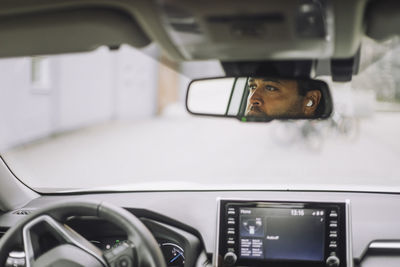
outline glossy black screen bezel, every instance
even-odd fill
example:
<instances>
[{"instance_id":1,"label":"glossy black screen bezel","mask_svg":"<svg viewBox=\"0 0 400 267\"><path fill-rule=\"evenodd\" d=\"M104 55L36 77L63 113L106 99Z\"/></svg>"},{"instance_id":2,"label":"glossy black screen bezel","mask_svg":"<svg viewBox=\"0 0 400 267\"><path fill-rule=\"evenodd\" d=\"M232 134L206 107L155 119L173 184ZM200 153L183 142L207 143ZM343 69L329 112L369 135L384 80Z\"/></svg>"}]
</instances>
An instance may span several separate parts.
<instances>
[{"instance_id":1,"label":"glossy black screen bezel","mask_svg":"<svg viewBox=\"0 0 400 267\"><path fill-rule=\"evenodd\" d=\"M219 218L218 255L219 262L222 263L223 256L228 252L227 239L227 225L226 223L228 216L227 212L229 207L236 207L236 215L229 215L229 217L235 217L237 223L239 220L239 214L237 210L242 207L249 208L290 208L315 209L324 210L326 215L325 238L323 261L288 260L274 260L258 259L240 258L239 253L239 234L238 223L235 224L235 240L236 242L234 246L237 259L235 266L252 266L256 267L268 265L270 267L281 267L290 265L292 267L326 267L326 259L330 256L332 251L335 250L336 256L339 258L341 267L347 267L347 253L346 208L346 203L326 202L292 202L258 201L236 200L220 200ZM337 210L338 217L333 219L338 222L337 229L338 238L336 239L337 243L337 249L329 248L330 239L329 236L331 229L329 226L331 220L328 213L331 210ZM224 266L223 264L219 264L218 266Z\"/></svg>"}]
</instances>

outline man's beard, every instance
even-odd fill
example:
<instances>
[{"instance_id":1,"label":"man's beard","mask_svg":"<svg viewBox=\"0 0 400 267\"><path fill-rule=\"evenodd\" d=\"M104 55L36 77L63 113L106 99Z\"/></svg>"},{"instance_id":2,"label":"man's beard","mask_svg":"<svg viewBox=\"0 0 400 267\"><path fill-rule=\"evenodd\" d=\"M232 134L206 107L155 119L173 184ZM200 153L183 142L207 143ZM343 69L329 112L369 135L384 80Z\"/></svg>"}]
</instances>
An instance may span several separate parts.
<instances>
[{"instance_id":1,"label":"man's beard","mask_svg":"<svg viewBox=\"0 0 400 267\"><path fill-rule=\"evenodd\" d=\"M261 107L257 106L249 106L251 107L246 110L245 116L262 117L272 117L276 118L283 117L302 117L304 116L302 108L302 100L299 100L286 111L286 112L274 115L268 115Z\"/></svg>"},{"instance_id":2,"label":"man's beard","mask_svg":"<svg viewBox=\"0 0 400 267\"><path fill-rule=\"evenodd\" d=\"M267 115L260 107L256 106L252 106L247 110L245 115L248 116L262 117L266 117Z\"/></svg>"}]
</instances>

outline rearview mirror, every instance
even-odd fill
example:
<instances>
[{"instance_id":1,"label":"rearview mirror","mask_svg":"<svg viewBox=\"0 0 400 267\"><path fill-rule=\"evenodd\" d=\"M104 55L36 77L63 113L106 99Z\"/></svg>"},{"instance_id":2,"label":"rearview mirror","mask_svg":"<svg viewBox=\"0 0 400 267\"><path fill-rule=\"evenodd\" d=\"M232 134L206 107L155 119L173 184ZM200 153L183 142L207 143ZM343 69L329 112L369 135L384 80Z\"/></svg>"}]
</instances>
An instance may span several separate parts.
<instances>
[{"instance_id":1,"label":"rearview mirror","mask_svg":"<svg viewBox=\"0 0 400 267\"><path fill-rule=\"evenodd\" d=\"M332 111L332 99L330 94L328 85L323 81L310 79L287 79L271 77L225 77L221 78L216 78L195 80L190 83L187 94L186 103L187 110L194 115L198 115L228 117L234 117L244 121L270 121L274 119L319 119L328 118Z\"/></svg>"}]
</instances>

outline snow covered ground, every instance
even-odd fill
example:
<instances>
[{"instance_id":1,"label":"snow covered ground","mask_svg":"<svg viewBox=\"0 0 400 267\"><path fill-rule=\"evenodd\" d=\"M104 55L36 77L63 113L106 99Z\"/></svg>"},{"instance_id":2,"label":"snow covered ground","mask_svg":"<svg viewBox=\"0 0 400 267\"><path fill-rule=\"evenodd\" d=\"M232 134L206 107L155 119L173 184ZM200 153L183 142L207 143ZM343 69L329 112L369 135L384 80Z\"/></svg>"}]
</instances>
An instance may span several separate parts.
<instances>
[{"instance_id":1,"label":"snow covered ground","mask_svg":"<svg viewBox=\"0 0 400 267\"><path fill-rule=\"evenodd\" d=\"M336 132L325 124L316 125L321 133L307 139L301 135L299 123L293 124L274 122L269 124L257 123L242 123L233 119L206 118L189 116L181 107L172 107L164 115L148 120L129 122L110 122L62 134L19 147L3 153L3 157L18 177L31 187L43 190L112 187L116 189L136 190L229 188L248 189L314 189L320 185L327 189L354 189L354 185L361 190L400 190L400 113L381 112L360 122L358 136L347 137Z\"/></svg>"}]
</instances>

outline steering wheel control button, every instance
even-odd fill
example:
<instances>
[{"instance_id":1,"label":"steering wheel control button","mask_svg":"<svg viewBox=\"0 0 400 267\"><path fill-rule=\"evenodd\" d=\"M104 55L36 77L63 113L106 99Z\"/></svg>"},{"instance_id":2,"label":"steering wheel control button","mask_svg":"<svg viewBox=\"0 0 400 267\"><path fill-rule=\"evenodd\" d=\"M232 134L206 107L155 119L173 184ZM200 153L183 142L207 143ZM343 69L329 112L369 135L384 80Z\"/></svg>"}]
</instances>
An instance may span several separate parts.
<instances>
[{"instance_id":1,"label":"steering wheel control button","mask_svg":"<svg viewBox=\"0 0 400 267\"><path fill-rule=\"evenodd\" d=\"M339 267L340 265L340 261L338 257L333 255L329 257L328 257L326 261L326 266L329 267Z\"/></svg>"},{"instance_id":2,"label":"steering wheel control button","mask_svg":"<svg viewBox=\"0 0 400 267\"><path fill-rule=\"evenodd\" d=\"M237 259L237 257L235 253L231 252L227 252L224 257L224 262L226 266L232 266L236 263Z\"/></svg>"},{"instance_id":3,"label":"steering wheel control button","mask_svg":"<svg viewBox=\"0 0 400 267\"><path fill-rule=\"evenodd\" d=\"M25 263L25 259L15 258L13 258L9 257L6 262L6 267L22 267L26 266Z\"/></svg>"},{"instance_id":4,"label":"steering wheel control button","mask_svg":"<svg viewBox=\"0 0 400 267\"><path fill-rule=\"evenodd\" d=\"M21 267L26 265L25 258L25 252L21 251L13 251L9 253L9 256L6 261L6 267Z\"/></svg>"},{"instance_id":5,"label":"steering wheel control button","mask_svg":"<svg viewBox=\"0 0 400 267\"><path fill-rule=\"evenodd\" d=\"M130 242L126 241L122 241L124 242L120 242L111 249L104 253L104 256L111 267L129 267L133 266L133 246Z\"/></svg>"},{"instance_id":6,"label":"steering wheel control button","mask_svg":"<svg viewBox=\"0 0 400 267\"><path fill-rule=\"evenodd\" d=\"M117 266L120 267L128 267L132 266L132 260L127 256L123 256L121 257L116 261L118 262Z\"/></svg>"},{"instance_id":7,"label":"steering wheel control button","mask_svg":"<svg viewBox=\"0 0 400 267\"><path fill-rule=\"evenodd\" d=\"M25 258L25 252L21 251L13 251L9 253L9 257L14 258Z\"/></svg>"}]
</instances>

